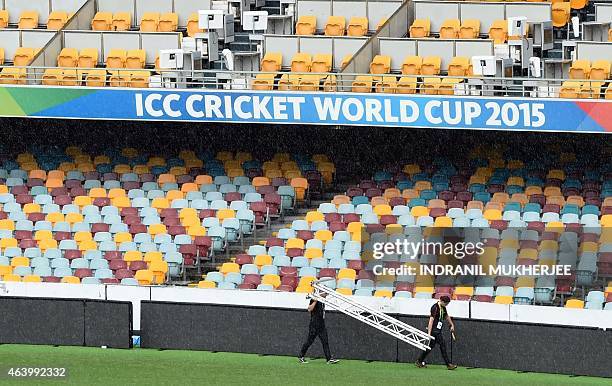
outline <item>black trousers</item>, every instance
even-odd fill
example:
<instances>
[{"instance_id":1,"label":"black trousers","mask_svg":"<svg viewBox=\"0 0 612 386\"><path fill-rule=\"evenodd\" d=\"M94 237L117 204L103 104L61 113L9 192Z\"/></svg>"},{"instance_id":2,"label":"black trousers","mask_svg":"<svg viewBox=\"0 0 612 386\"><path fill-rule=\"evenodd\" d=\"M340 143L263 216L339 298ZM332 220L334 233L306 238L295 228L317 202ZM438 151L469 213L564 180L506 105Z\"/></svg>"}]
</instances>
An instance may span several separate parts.
<instances>
[{"instance_id":1,"label":"black trousers","mask_svg":"<svg viewBox=\"0 0 612 386\"><path fill-rule=\"evenodd\" d=\"M440 349L443 359L447 365L450 364L446 348L446 344L443 335L441 331L437 332L432 332L432 336L436 339L430 341L430 345L429 349L421 353L418 359L419 362L424 362L424 361L428 354L432 351L436 344L440 345Z\"/></svg>"},{"instance_id":2,"label":"black trousers","mask_svg":"<svg viewBox=\"0 0 612 386\"><path fill-rule=\"evenodd\" d=\"M304 357L309 348L317 337L320 339L326 359L329 360L331 359L331 355L328 342L328 337L327 330L325 324L320 325L316 324L310 324L307 338L300 351L299 357Z\"/></svg>"}]
</instances>

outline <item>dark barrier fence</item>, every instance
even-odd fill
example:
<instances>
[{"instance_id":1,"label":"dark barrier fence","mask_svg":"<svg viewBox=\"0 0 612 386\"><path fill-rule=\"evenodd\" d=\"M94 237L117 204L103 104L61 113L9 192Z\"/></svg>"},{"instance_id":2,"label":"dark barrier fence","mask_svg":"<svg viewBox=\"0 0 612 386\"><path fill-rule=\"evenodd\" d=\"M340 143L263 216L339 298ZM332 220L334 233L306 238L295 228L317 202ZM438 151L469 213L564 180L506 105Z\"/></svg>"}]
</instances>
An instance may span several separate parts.
<instances>
[{"instance_id":1,"label":"dark barrier fence","mask_svg":"<svg viewBox=\"0 0 612 386\"><path fill-rule=\"evenodd\" d=\"M35 344L77 346L105 346L115 348L131 348L132 312L132 304L128 302L109 301L78 299L62 299L19 297L0 297L0 343Z\"/></svg>"},{"instance_id":2,"label":"dark barrier fence","mask_svg":"<svg viewBox=\"0 0 612 386\"><path fill-rule=\"evenodd\" d=\"M143 301L141 309L141 346L149 348L182 349L237 352L296 356L307 333L309 315L303 310L200 304L171 303ZM589 328L567 327L518 323L465 320L456 320L457 338L452 347L453 360L461 366L595 376L612 377L612 367L609 362L612 355L612 332ZM326 320L332 352L337 358L406 362L414 362L420 350L338 312L326 312ZM425 329L427 321L426 317L395 316L418 328ZM316 340L308 354L313 357L323 357L320 343ZM431 363L443 363L437 347L426 360ZM450 354L450 334L446 333L447 345Z\"/></svg>"}]
</instances>

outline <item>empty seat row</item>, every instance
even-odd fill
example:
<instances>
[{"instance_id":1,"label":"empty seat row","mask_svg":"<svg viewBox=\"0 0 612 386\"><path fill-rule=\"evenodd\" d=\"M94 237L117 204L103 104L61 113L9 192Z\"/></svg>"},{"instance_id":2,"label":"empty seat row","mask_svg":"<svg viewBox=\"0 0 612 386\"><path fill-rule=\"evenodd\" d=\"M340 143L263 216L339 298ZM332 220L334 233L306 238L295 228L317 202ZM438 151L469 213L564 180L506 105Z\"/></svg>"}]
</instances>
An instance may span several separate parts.
<instances>
[{"instance_id":1,"label":"empty seat row","mask_svg":"<svg viewBox=\"0 0 612 386\"><path fill-rule=\"evenodd\" d=\"M178 25L178 15L175 13L162 13L151 12L144 13L140 21L140 32L172 32L177 31ZM128 12L117 12L113 14L110 12L97 12L91 23L92 30L101 31L125 31L131 29L131 14Z\"/></svg>"},{"instance_id":2,"label":"empty seat row","mask_svg":"<svg viewBox=\"0 0 612 386\"><path fill-rule=\"evenodd\" d=\"M570 79L587 79L604 81L610 78L611 63L610 60L597 60L592 62L589 60L577 60L573 61L569 71L569 75Z\"/></svg>"},{"instance_id":3,"label":"empty seat row","mask_svg":"<svg viewBox=\"0 0 612 386\"><path fill-rule=\"evenodd\" d=\"M367 17L361 17L355 16L351 17L347 25L345 16L329 16L324 27L324 34L327 36L344 36L346 32L346 36L365 36L368 31L368 26L369 22ZM317 20L315 15L304 15L299 17L295 27L296 33L298 35L315 35ZM378 23L377 28L378 29L388 20L385 18Z\"/></svg>"},{"instance_id":4,"label":"empty seat row","mask_svg":"<svg viewBox=\"0 0 612 386\"><path fill-rule=\"evenodd\" d=\"M594 82L588 81L584 82L576 81L564 81L560 87L559 96L560 98L579 99L600 99L602 96L608 100L612 99L612 82L604 89L604 82Z\"/></svg>"},{"instance_id":5,"label":"empty seat row","mask_svg":"<svg viewBox=\"0 0 612 386\"><path fill-rule=\"evenodd\" d=\"M476 19L468 19L461 21L458 19L448 19L443 22L440 28L439 37L445 39L477 39L481 33L480 28L480 20ZM489 39L493 39L497 45L505 42L509 39L514 39L519 37L508 36L508 22L505 20L495 20L491 25L488 32ZM409 34L411 38L426 38L431 36L431 21L428 19L416 19L409 29Z\"/></svg>"},{"instance_id":6,"label":"empty seat row","mask_svg":"<svg viewBox=\"0 0 612 386\"><path fill-rule=\"evenodd\" d=\"M46 69L42 77L42 85L72 86L79 86L83 85L91 87L104 87L107 85L114 87L148 88L149 84L150 72L142 70L134 71L112 71L107 73L107 70L102 69L94 70L79 70L59 68Z\"/></svg>"}]
</instances>

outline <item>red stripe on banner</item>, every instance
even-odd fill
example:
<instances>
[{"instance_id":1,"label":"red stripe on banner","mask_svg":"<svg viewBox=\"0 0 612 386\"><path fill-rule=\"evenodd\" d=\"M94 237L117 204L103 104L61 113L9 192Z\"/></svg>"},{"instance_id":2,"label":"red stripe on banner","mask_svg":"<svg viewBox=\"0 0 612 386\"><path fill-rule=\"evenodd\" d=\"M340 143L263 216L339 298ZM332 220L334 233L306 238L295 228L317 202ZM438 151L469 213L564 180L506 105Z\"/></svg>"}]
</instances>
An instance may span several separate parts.
<instances>
[{"instance_id":1,"label":"red stripe on banner","mask_svg":"<svg viewBox=\"0 0 612 386\"><path fill-rule=\"evenodd\" d=\"M586 114L603 128L607 132L612 132L612 103L604 102L605 103L587 102L575 102L577 106L583 110Z\"/></svg>"}]
</instances>

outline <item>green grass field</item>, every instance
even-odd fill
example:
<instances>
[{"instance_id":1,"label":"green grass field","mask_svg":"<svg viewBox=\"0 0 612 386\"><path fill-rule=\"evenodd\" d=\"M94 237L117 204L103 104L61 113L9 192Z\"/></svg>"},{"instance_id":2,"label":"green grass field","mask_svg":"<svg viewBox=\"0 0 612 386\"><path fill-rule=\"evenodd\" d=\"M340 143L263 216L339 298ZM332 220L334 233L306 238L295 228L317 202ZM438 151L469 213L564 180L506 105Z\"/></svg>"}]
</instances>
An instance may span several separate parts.
<instances>
[{"instance_id":1,"label":"green grass field","mask_svg":"<svg viewBox=\"0 0 612 386\"><path fill-rule=\"evenodd\" d=\"M461 368L451 372L440 366L430 366L426 369L418 369L412 364L342 360L338 365L327 365L322 359L312 360L307 364L299 364L295 357L264 356L245 354L141 349L123 350L79 347L62 347L15 345L0 345L0 369L5 373L10 366L67 367L68 376L64 379L11 379L4 374L0 375L0 384L47 384L52 383L83 384L145 384L149 385L194 384L219 385L237 384L244 385L370 385L475 386L528 385L532 386L591 385L611 385L610 379L531 373L519 373L511 371Z\"/></svg>"}]
</instances>

